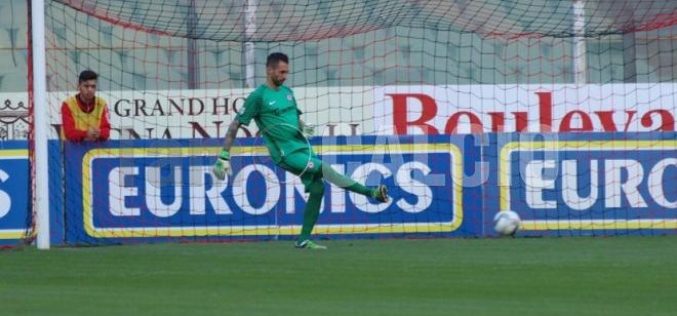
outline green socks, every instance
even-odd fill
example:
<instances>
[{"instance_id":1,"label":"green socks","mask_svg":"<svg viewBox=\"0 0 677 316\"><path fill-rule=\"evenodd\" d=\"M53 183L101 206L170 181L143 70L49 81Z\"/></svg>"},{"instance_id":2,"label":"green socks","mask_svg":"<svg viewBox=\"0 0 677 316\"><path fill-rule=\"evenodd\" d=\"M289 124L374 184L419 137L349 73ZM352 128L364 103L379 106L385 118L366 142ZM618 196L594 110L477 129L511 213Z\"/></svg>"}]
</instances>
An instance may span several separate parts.
<instances>
[{"instance_id":1,"label":"green socks","mask_svg":"<svg viewBox=\"0 0 677 316\"><path fill-rule=\"evenodd\" d=\"M373 190L353 180L344 175L340 174L334 170L331 166L323 164L322 172L325 179L331 183L339 187L347 190L353 192L370 197L373 195Z\"/></svg>"}]
</instances>

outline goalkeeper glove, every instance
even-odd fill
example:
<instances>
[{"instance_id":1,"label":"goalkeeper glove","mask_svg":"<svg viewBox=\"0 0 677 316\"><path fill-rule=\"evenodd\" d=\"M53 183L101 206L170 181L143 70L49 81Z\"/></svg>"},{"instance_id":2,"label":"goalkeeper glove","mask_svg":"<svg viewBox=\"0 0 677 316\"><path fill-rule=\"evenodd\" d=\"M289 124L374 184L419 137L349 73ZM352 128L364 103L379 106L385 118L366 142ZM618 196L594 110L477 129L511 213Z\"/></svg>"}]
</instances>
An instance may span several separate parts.
<instances>
[{"instance_id":1,"label":"goalkeeper glove","mask_svg":"<svg viewBox=\"0 0 677 316\"><path fill-rule=\"evenodd\" d=\"M221 152L213 168L213 175L220 180L224 180L227 175L232 175L232 170L231 165L229 160L230 156L229 152L224 149Z\"/></svg>"},{"instance_id":2,"label":"goalkeeper glove","mask_svg":"<svg viewBox=\"0 0 677 316\"><path fill-rule=\"evenodd\" d=\"M303 124L302 131L304 137L309 138L315 135L315 127L310 125L307 125Z\"/></svg>"}]
</instances>

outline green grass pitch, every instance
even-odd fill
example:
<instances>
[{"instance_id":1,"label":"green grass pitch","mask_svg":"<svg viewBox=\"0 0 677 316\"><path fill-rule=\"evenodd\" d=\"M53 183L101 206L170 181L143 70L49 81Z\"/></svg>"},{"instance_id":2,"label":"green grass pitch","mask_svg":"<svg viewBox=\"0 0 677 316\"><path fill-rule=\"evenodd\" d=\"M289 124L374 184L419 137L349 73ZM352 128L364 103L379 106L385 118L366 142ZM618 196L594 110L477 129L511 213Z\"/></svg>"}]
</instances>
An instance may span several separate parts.
<instances>
[{"instance_id":1,"label":"green grass pitch","mask_svg":"<svg viewBox=\"0 0 677 316\"><path fill-rule=\"evenodd\" d=\"M325 242L331 248L324 252L294 249L291 242L261 242L206 244L164 244L83 248L59 248L44 252L32 248L0 251L0 315L351 315L677 315L677 237L656 237L500 239L362 240Z\"/></svg>"}]
</instances>

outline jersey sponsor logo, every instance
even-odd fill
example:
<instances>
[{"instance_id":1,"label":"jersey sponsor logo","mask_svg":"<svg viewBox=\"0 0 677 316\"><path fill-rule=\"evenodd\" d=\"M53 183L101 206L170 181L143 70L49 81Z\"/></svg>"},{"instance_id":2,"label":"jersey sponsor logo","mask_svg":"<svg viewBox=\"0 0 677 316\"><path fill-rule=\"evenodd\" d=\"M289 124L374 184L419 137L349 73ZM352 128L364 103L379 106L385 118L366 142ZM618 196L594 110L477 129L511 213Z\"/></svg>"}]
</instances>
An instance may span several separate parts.
<instances>
[{"instance_id":1,"label":"jersey sponsor logo","mask_svg":"<svg viewBox=\"0 0 677 316\"><path fill-rule=\"evenodd\" d=\"M523 220L523 230L602 229L677 229L677 192L668 179L677 178L677 140L612 140L607 141L565 141L513 142L505 145L500 154L499 180L501 209L510 209L519 212Z\"/></svg>"}]
</instances>

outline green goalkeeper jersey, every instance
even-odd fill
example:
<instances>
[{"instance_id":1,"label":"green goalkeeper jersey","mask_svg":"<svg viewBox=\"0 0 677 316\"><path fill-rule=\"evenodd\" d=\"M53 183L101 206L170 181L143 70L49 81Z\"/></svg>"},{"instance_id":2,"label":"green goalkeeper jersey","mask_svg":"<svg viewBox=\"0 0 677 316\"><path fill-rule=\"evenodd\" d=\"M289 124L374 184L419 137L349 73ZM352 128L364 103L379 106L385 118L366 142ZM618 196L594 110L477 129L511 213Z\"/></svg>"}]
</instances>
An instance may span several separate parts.
<instances>
[{"instance_id":1,"label":"green goalkeeper jersey","mask_svg":"<svg viewBox=\"0 0 677 316\"><path fill-rule=\"evenodd\" d=\"M306 150L310 151L309 145L299 128L299 116L302 112L298 109L297 104L291 89L283 85L275 89L265 85L261 85L248 96L245 102L244 107L238 114L236 118L240 123L247 126L254 119L258 127L273 160L278 163L286 156L294 152L301 150Z\"/></svg>"}]
</instances>

